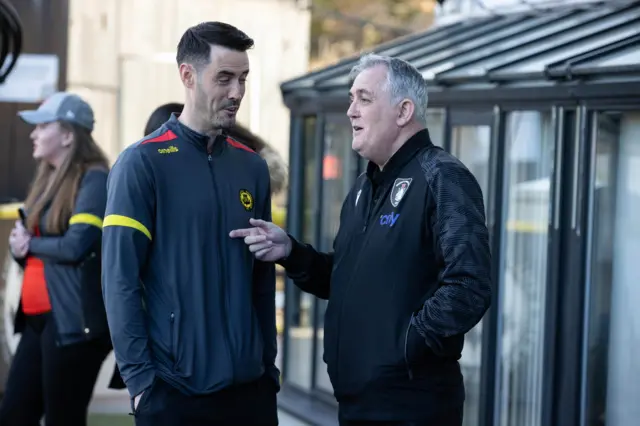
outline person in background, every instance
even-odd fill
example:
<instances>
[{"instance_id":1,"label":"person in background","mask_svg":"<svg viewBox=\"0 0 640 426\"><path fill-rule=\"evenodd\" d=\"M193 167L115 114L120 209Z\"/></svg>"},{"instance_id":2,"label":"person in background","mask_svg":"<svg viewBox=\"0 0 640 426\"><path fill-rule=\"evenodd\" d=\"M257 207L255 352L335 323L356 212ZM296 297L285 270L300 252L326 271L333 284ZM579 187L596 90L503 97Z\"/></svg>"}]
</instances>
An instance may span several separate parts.
<instances>
[{"instance_id":1,"label":"person in background","mask_svg":"<svg viewBox=\"0 0 640 426\"><path fill-rule=\"evenodd\" d=\"M101 366L111 349L110 337L101 292L101 243L103 216L106 203L106 183L109 166L107 159L92 137L94 115L90 105L74 94L59 92L48 98L37 110L19 112L20 118L36 127L31 134L34 158L39 164L25 204L26 220L16 222L9 239L10 249L15 259L24 269L21 299L15 322L15 331L22 334L10 371L0 409L0 426L38 426L43 415L46 426L83 426L87 424L87 410Z\"/></svg>"},{"instance_id":2,"label":"person in background","mask_svg":"<svg viewBox=\"0 0 640 426\"><path fill-rule=\"evenodd\" d=\"M280 154L271 146L265 141L245 127L237 122L233 127L225 130L227 136L247 146L261 156L266 161L269 168L271 183L271 194L278 194L286 187L288 170L286 165ZM175 114L179 116L183 109L184 105L180 103L173 102L164 104L155 109L150 116L145 126L144 135L149 135L159 128L171 118L171 114Z\"/></svg>"},{"instance_id":3,"label":"person in background","mask_svg":"<svg viewBox=\"0 0 640 426\"><path fill-rule=\"evenodd\" d=\"M253 151L224 134L235 125L236 114L244 96L249 67L247 50L253 46L253 40L237 28L221 22L206 22L187 29L177 45L177 64L186 99L182 113L122 152L115 163L108 180L103 242L103 293L118 366L131 396L131 406L137 425L278 425L276 395L279 389L279 372L275 364L277 350L275 319L275 269L273 264L255 261L245 246L226 237L229 231L252 217L271 221L270 177L266 162Z\"/></svg>"},{"instance_id":4,"label":"person in background","mask_svg":"<svg viewBox=\"0 0 640 426\"><path fill-rule=\"evenodd\" d=\"M479 322L491 303L491 256L481 189L471 172L456 158L432 143L426 126L427 86L420 72L410 64L397 58L366 55L353 67L348 113L353 131L352 148L369 162L367 169L358 179L344 201L332 253L321 253L309 245L301 243L271 222L250 218L251 227L232 231L229 237L243 239L258 260L280 263L298 287L328 301L324 326L324 358L339 406L340 426L462 426L465 388L459 365L465 334Z\"/></svg>"}]
</instances>

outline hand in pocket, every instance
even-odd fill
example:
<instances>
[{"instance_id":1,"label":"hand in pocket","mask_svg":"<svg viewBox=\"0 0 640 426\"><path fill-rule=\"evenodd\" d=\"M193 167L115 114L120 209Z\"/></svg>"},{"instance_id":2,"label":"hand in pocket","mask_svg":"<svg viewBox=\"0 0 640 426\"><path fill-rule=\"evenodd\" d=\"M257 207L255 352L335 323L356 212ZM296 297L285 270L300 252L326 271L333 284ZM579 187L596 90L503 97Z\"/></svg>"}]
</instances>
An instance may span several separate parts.
<instances>
[{"instance_id":1,"label":"hand in pocket","mask_svg":"<svg viewBox=\"0 0 640 426\"><path fill-rule=\"evenodd\" d=\"M134 410L137 410L139 404L142 397L145 392L146 391L143 391L134 398Z\"/></svg>"}]
</instances>

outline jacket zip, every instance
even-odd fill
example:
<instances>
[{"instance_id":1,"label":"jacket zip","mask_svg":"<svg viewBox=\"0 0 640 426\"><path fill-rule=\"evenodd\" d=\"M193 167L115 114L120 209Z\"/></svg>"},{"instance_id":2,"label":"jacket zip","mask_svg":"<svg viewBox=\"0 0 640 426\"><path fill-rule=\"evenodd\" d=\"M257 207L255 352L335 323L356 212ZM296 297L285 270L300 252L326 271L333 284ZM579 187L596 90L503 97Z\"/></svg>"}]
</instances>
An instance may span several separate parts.
<instances>
[{"instance_id":1,"label":"jacket zip","mask_svg":"<svg viewBox=\"0 0 640 426\"><path fill-rule=\"evenodd\" d=\"M226 347L231 366L232 380L235 376L235 369L234 360L231 353L229 332L227 327L225 319L229 310L227 297L224 286L225 278L223 261L217 255L217 260L221 278L219 283L220 295L222 302L223 300L222 310L223 308L222 317L222 326L224 333ZM208 149L207 154L208 166L211 178L214 194L214 204L219 210L220 203L219 203L217 187L213 168L211 151Z\"/></svg>"},{"instance_id":2,"label":"jacket zip","mask_svg":"<svg viewBox=\"0 0 640 426\"><path fill-rule=\"evenodd\" d=\"M362 227L363 240L357 255L356 261L352 270L352 274L347 282L348 284L343 295L339 312L338 323L338 330L341 330L340 323L341 323L344 310L344 304L353 281L351 277L357 270L362 258L361 254L364 250L368 241L368 236L366 232L372 213L375 209L375 205L371 205L374 198L371 190L367 202L367 210L365 216L365 222L363 228ZM340 356L340 349L341 333L338 331L336 347L336 374L337 380L339 383L339 376L340 364L339 360Z\"/></svg>"}]
</instances>

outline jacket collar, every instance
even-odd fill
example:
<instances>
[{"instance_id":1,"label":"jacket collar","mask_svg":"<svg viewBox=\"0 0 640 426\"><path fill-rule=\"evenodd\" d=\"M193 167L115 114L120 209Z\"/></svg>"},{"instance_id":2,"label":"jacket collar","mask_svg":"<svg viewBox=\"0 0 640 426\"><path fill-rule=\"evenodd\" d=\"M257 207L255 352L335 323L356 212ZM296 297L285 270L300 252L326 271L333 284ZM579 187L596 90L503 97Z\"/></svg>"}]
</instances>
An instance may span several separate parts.
<instances>
[{"instance_id":1,"label":"jacket collar","mask_svg":"<svg viewBox=\"0 0 640 426\"><path fill-rule=\"evenodd\" d=\"M206 151L210 140L212 136L198 132L188 127L178 120L179 114L172 113L170 119L165 125L170 129L180 138L185 140L193 144L197 147L205 151ZM224 134L219 134L215 136L215 140L212 149L212 153L216 153L222 148L224 144L219 142L225 141L226 137Z\"/></svg>"},{"instance_id":2,"label":"jacket collar","mask_svg":"<svg viewBox=\"0 0 640 426\"><path fill-rule=\"evenodd\" d=\"M418 150L432 145L427 128L419 131L409 138L390 159L382 170L375 164L371 160L368 164L366 173L368 178L371 179L374 184L378 185L396 176L399 171L414 157Z\"/></svg>"}]
</instances>

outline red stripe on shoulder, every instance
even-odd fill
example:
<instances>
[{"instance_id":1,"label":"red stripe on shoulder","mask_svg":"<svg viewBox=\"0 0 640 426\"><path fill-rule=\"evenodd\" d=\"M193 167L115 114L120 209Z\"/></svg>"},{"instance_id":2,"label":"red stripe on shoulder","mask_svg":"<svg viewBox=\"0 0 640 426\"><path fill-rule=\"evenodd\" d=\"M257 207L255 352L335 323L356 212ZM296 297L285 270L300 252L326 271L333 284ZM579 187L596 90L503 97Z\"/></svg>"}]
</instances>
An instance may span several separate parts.
<instances>
[{"instance_id":1,"label":"red stripe on shoulder","mask_svg":"<svg viewBox=\"0 0 640 426\"><path fill-rule=\"evenodd\" d=\"M140 143L143 144L161 142L167 142L172 140L177 139L177 135L173 132L171 130L167 130L167 131L160 135L154 138L149 139L142 142Z\"/></svg>"},{"instance_id":2,"label":"red stripe on shoulder","mask_svg":"<svg viewBox=\"0 0 640 426\"><path fill-rule=\"evenodd\" d=\"M226 142L231 146L235 148L240 149L256 154L256 152L247 146L241 143L236 141L233 139L229 137L227 137Z\"/></svg>"}]
</instances>

